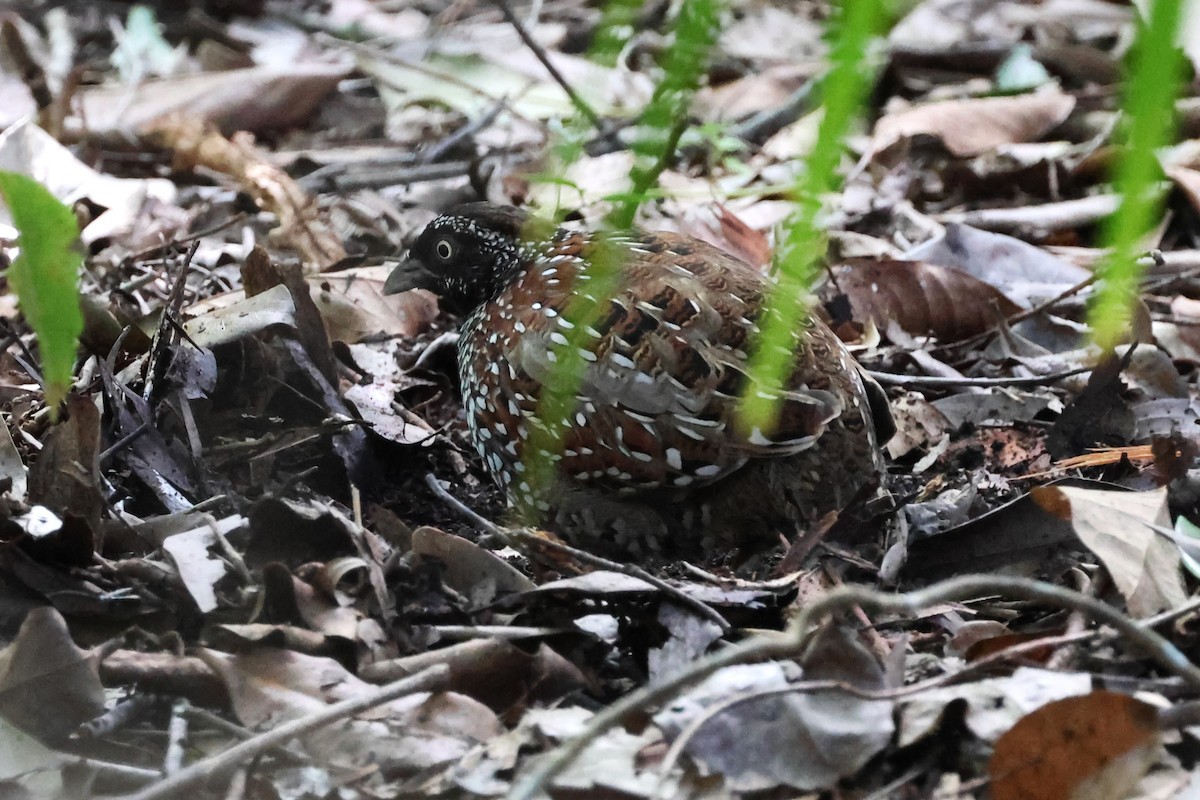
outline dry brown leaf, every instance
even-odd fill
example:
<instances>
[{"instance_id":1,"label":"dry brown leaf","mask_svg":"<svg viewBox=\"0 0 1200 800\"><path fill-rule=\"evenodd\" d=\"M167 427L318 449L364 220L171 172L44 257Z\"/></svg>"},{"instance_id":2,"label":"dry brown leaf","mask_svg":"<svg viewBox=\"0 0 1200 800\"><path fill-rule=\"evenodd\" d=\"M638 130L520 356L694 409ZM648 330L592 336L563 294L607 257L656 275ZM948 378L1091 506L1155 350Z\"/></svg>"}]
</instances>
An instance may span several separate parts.
<instances>
[{"instance_id":1,"label":"dry brown leaf","mask_svg":"<svg viewBox=\"0 0 1200 800\"><path fill-rule=\"evenodd\" d=\"M1048 634L1044 632L1037 633L1009 633L981 639L965 649L963 656L967 662L976 662L1013 647L1046 638ZM1029 663L1044 664L1056 651L1055 645L1048 644L1038 648L1024 651L1020 656L1022 663Z\"/></svg>"},{"instance_id":2,"label":"dry brown leaf","mask_svg":"<svg viewBox=\"0 0 1200 800\"><path fill-rule=\"evenodd\" d=\"M769 239L762 229L750 225L739 215L721 203L715 203L710 212L699 215L682 215L668 229L672 228L683 234L700 239L758 269L762 269L771 262L772 249Z\"/></svg>"},{"instance_id":3,"label":"dry brown leaf","mask_svg":"<svg viewBox=\"0 0 1200 800\"><path fill-rule=\"evenodd\" d=\"M531 591L536 587L522 573L491 552L483 549L473 542L430 526L424 526L414 531L412 537L412 551L415 560L434 558L446 565L442 576L447 585L464 594L478 598L484 594L493 595ZM485 602L492 602L490 595Z\"/></svg>"},{"instance_id":4,"label":"dry brown leaf","mask_svg":"<svg viewBox=\"0 0 1200 800\"><path fill-rule=\"evenodd\" d=\"M697 93L694 105L697 114L707 120L737 120L765 110L774 109L784 104L793 93L812 78L813 67L794 64L781 64L746 76L716 88L708 87L702 89Z\"/></svg>"},{"instance_id":5,"label":"dry brown leaf","mask_svg":"<svg viewBox=\"0 0 1200 800\"><path fill-rule=\"evenodd\" d=\"M922 105L885 115L875 125L872 152L878 152L907 137L925 133L940 138L951 153L961 157L977 156L1007 144L1037 141L1063 122L1075 107L1075 98L1056 89L1017 96L944 101Z\"/></svg>"},{"instance_id":6,"label":"dry brown leaf","mask_svg":"<svg viewBox=\"0 0 1200 800\"><path fill-rule=\"evenodd\" d=\"M1172 314L1176 319L1187 320L1200 320L1200 300L1198 300L1181 295L1172 299L1170 308Z\"/></svg>"},{"instance_id":7,"label":"dry brown leaf","mask_svg":"<svg viewBox=\"0 0 1200 800\"><path fill-rule=\"evenodd\" d=\"M352 404L376 434L389 441L402 445L419 445L434 437L437 433L419 416L399 405L396 400L396 392L401 383L386 376L381 380L378 376L372 383L361 383L348 387L344 392L345 399Z\"/></svg>"},{"instance_id":8,"label":"dry brown leaf","mask_svg":"<svg viewBox=\"0 0 1200 800\"><path fill-rule=\"evenodd\" d=\"M276 215L281 223L270 233L277 242L296 251L304 263L307 273L319 272L346 258L346 252L340 239L321 215L314 198L282 170L269 163L255 147L251 136L242 132L228 139L197 116L178 114L157 120L146 131L148 137L157 144L173 151L173 167L181 172L203 167L227 176L238 183L263 209Z\"/></svg>"},{"instance_id":9,"label":"dry brown leaf","mask_svg":"<svg viewBox=\"0 0 1200 800\"><path fill-rule=\"evenodd\" d=\"M890 405L896 425L897 432L886 444L889 455L895 460L918 448L926 448L942 439L945 434L958 425L951 425L941 412L917 393L910 392L890 401Z\"/></svg>"},{"instance_id":10,"label":"dry brown leaf","mask_svg":"<svg viewBox=\"0 0 1200 800\"><path fill-rule=\"evenodd\" d=\"M101 414L91 399L73 394L66 400L67 418L52 428L46 439L46 446L30 470L28 480L29 497L35 503L46 506L56 514L71 513L85 521L92 530L96 530L106 505L100 486L98 467L101 442Z\"/></svg>"},{"instance_id":11,"label":"dry brown leaf","mask_svg":"<svg viewBox=\"0 0 1200 800\"><path fill-rule=\"evenodd\" d=\"M320 313L330 340L354 344L381 334L409 338L425 331L439 313L435 297L423 289L383 296L382 289L391 266L372 266L353 268L336 272L305 276L312 297ZM245 300L245 291L238 289L205 299L187 308L189 317L202 318Z\"/></svg>"},{"instance_id":12,"label":"dry brown leaf","mask_svg":"<svg viewBox=\"0 0 1200 800\"><path fill-rule=\"evenodd\" d=\"M306 751L331 768L346 770L357 776L363 768L384 770L393 775L406 776L458 761L471 747L500 734L504 730L494 712L472 698L449 692L421 692L409 695L298 737ZM243 724L252 727L272 726L318 712L339 701L373 692L374 688L346 670L334 660L260 646L251 651L234 655L209 649L195 651L221 679L229 689L233 710Z\"/></svg>"},{"instance_id":13,"label":"dry brown leaf","mask_svg":"<svg viewBox=\"0 0 1200 800\"><path fill-rule=\"evenodd\" d=\"M244 288L251 298L268 292L279 285L285 286L291 294L295 311L295 321L294 328L297 339L326 380L333 384L337 383L337 370L329 338L320 312L317 307L299 266L293 263L278 263L272 260L265 249L255 246L243 261L240 271Z\"/></svg>"},{"instance_id":14,"label":"dry brown leaf","mask_svg":"<svg viewBox=\"0 0 1200 800\"><path fill-rule=\"evenodd\" d=\"M1101 691L1048 703L1024 717L997 741L989 766L994 800L1063 800L1067 798L1102 800L1125 798L1153 761L1156 751L1158 726L1155 708L1121 693Z\"/></svg>"},{"instance_id":15,"label":"dry brown leaf","mask_svg":"<svg viewBox=\"0 0 1200 800\"><path fill-rule=\"evenodd\" d=\"M25 618L15 639L0 652L0 716L42 741L51 742L63 739L79 725L101 713L104 708L104 691L100 683L95 656L75 646L65 620L53 607L32 609Z\"/></svg>"},{"instance_id":16,"label":"dry brown leaf","mask_svg":"<svg viewBox=\"0 0 1200 800\"><path fill-rule=\"evenodd\" d=\"M391 266L374 266L349 269L308 278L312 294L332 340L352 343L384 333L410 338L425 331L438 314L437 300L428 292L420 290L385 296L382 289Z\"/></svg>"},{"instance_id":17,"label":"dry brown leaf","mask_svg":"<svg viewBox=\"0 0 1200 800\"><path fill-rule=\"evenodd\" d=\"M999 316L1008 316L1021 310L1018 306L993 287L961 271L915 261L894 260L850 259L831 269L837 287L830 283L823 284L819 291L822 300L828 301L839 290L847 296L853 309L855 321L866 322L869 318L883 331L892 321L910 334L923 335L931 333L941 339L961 339L992 327Z\"/></svg>"},{"instance_id":18,"label":"dry brown leaf","mask_svg":"<svg viewBox=\"0 0 1200 800\"><path fill-rule=\"evenodd\" d=\"M214 72L147 81L135 86L88 87L77 97L82 110L79 116L67 120L67 133L77 135L127 134L154 125L174 114L183 112L227 132L281 130L306 122L315 109L351 71L350 66L325 64L291 64L285 69L272 66Z\"/></svg>"},{"instance_id":19,"label":"dry brown leaf","mask_svg":"<svg viewBox=\"0 0 1200 800\"><path fill-rule=\"evenodd\" d=\"M166 537L162 543L162 548L183 585L201 613L206 614L216 609L218 605L215 586L227 573L227 562L211 554L209 550L217 544L217 531L224 535L242 526L245 520L239 515L234 515L219 523L206 521L202 526Z\"/></svg>"},{"instance_id":20,"label":"dry brown leaf","mask_svg":"<svg viewBox=\"0 0 1200 800\"><path fill-rule=\"evenodd\" d=\"M158 244L161 237L173 238L184 215L173 205L178 188L168 180L160 178L120 178L99 171L84 163L70 150L30 120L24 120L0 132L0 169L18 172L35 178L67 206L83 200L103 210L81 230L81 240L89 245L101 238L116 238L127 246L148 232ZM8 209L0 201L0 224L12 223Z\"/></svg>"},{"instance_id":21,"label":"dry brown leaf","mask_svg":"<svg viewBox=\"0 0 1200 800\"><path fill-rule=\"evenodd\" d=\"M585 686L588 682L581 670L545 644L533 648L532 640L523 641L520 646L502 639L474 639L408 656L375 662L363 668L361 677L374 683L390 682L418 672L433 664L446 664L451 670L445 690L470 696L511 719L515 718L532 703L551 705L565 694Z\"/></svg>"}]
</instances>

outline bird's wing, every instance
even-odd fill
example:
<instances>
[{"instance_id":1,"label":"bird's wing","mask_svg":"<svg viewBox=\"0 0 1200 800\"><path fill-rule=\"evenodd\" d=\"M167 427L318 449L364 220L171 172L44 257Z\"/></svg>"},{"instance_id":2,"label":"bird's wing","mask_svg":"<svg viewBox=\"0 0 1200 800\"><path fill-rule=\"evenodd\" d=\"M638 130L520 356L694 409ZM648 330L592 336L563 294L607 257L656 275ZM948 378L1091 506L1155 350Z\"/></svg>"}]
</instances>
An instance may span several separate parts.
<instances>
[{"instance_id":1,"label":"bird's wing","mask_svg":"<svg viewBox=\"0 0 1200 800\"><path fill-rule=\"evenodd\" d=\"M709 483L726 476L750 459L788 455L812 446L843 408L842 393L822 364L837 363L845 349L820 322L797 334L795 367L781 397L779 422L773 431L745 430L737 422L737 402L748 383L745 371L765 284L758 272L719 250L692 239L647 233L624 242L629 254L615 296L583 334L585 366L574 407L561 422L565 431L562 470L572 477L630 490ZM514 308L531 308L506 355L515 372L503 380L516 396L537 398L557 380L556 364L571 329L561 316L572 294L588 291L587 279L570 278L594 246L588 238L577 234L558 238L538 261L555 281L557 293L538 286L537 299L518 283L504 300Z\"/></svg>"}]
</instances>

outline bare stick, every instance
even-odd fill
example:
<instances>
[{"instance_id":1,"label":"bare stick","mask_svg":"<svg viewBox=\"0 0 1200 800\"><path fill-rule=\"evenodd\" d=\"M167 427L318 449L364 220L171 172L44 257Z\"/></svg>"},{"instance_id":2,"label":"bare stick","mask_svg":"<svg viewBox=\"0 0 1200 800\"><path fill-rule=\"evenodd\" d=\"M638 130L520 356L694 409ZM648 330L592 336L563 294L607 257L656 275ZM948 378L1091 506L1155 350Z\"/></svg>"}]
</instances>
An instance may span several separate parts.
<instances>
[{"instance_id":1,"label":"bare stick","mask_svg":"<svg viewBox=\"0 0 1200 800\"><path fill-rule=\"evenodd\" d=\"M866 370L870 376L883 384L903 386L920 386L952 388L957 387L1032 387L1046 385L1076 375L1092 371L1093 367L1088 366L1040 376L999 378L963 378L932 376L907 375Z\"/></svg>"},{"instance_id":2,"label":"bare stick","mask_svg":"<svg viewBox=\"0 0 1200 800\"><path fill-rule=\"evenodd\" d=\"M505 539L508 532L480 515L453 495L441 485L440 481L431 473L427 473L425 481L430 488L439 498L467 520L488 534L501 539Z\"/></svg>"},{"instance_id":3,"label":"bare stick","mask_svg":"<svg viewBox=\"0 0 1200 800\"><path fill-rule=\"evenodd\" d=\"M168 728L168 743L164 760L163 775L168 776L178 774L182 768L189 728L186 713L189 704L187 700L180 698L173 705L171 719Z\"/></svg>"},{"instance_id":4,"label":"bare stick","mask_svg":"<svg viewBox=\"0 0 1200 800\"><path fill-rule=\"evenodd\" d=\"M445 681L449 675L449 668L443 664L430 667L415 675L390 683L369 694L335 703L316 713L283 724L236 745L216 755L197 762L173 775L134 794L126 796L125 800L163 800L183 796L184 792L212 779L226 775L241 765L273 748L334 722L347 718L405 695L434 688Z\"/></svg>"},{"instance_id":5,"label":"bare stick","mask_svg":"<svg viewBox=\"0 0 1200 800\"><path fill-rule=\"evenodd\" d=\"M1004 232L1031 231L1036 235L1044 235L1054 231L1072 229L1096 222L1116 211L1119 199L1115 194L1092 195L1078 200L1069 200L1015 208L999 208L952 212L934 215L934 219L944 224L959 223L986 230Z\"/></svg>"},{"instance_id":6,"label":"bare stick","mask_svg":"<svg viewBox=\"0 0 1200 800\"><path fill-rule=\"evenodd\" d=\"M507 99L501 99L486 112L475 120L468 123L420 154L420 162L426 164L437 161L457 144L472 136L479 131L488 127L498 118L501 112L507 109Z\"/></svg>"},{"instance_id":7,"label":"bare stick","mask_svg":"<svg viewBox=\"0 0 1200 800\"><path fill-rule=\"evenodd\" d=\"M1012 325L1046 311L1087 288L1096 282L1099 278L1099 274L1094 274L1063 291L1057 295L1035 306L1013 314L1004 319L1005 324ZM998 334L998 325L982 332L957 341L938 346L939 350L955 347L968 346L985 340Z\"/></svg>"}]
</instances>

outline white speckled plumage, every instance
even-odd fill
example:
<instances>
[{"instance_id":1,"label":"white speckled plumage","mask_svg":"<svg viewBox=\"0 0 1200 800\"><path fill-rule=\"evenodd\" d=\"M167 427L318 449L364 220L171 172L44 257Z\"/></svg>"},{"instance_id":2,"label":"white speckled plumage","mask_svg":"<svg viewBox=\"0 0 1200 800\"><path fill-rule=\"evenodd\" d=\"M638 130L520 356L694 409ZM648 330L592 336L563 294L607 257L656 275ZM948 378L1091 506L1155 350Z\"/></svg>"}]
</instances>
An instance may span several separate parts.
<instances>
[{"instance_id":1,"label":"white speckled plumage","mask_svg":"<svg viewBox=\"0 0 1200 800\"><path fill-rule=\"evenodd\" d=\"M602 317L586 330L591 344L581 353L586 365L576 407L564 421L564 450L555 459L559 482L544 496L535 496L527 481L514 482L542 391L555 376L558 349L567 345L571 325L560 314L585 277L581 272L597 243L592 235L542 228L529 235L528 218L516 210L480 204L456 209L432 222L414 244L404 280L389 281L390 290L419 284L435 290L450 308L466 314L459 342L459 367L471 436L485 465L520 510L554 510L552 524L563 532L603 539L616 530L622 540L702 537L746 524L768 527L805 522L845 501L880 468L875 429L889 426L885 401L868 394L868 384L843 346L823 324L811 319L795 338L795 367L781 395L780 420L776 430L743 432L734 418L737 399L746 388L745 366L767 282L752 268L707 244L678 235L642 233L623 238L627 253L616 292ZM768 496L737 496L766 489Z\"/></svg>"}]
</instances>

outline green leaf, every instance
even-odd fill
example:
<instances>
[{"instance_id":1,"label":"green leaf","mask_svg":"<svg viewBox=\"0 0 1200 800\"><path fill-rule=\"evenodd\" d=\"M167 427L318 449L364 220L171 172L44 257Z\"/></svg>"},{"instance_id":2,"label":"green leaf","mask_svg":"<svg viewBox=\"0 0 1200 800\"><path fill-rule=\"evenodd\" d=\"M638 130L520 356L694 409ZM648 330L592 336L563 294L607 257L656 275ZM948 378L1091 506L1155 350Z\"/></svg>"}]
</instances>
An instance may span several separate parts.
<instances>
[{"instance_id":1,"label":"green leaf","mask_svg":"<svg viewBox=\"0 0 1200 800\"><path fill-rule=\"evenodd\" d=\"M844 143L856 118L862 115L878 72L868 50L874 38L885 30L890 21L883 0L841 0L831 21L832 43L829 69L820 82L823 111L816 141L791 193L797 208L787 223L786 235L775 250L776 284L770 293L760 324L761 330L750 357L747 386L740 405L742 429L770 431L776 427L781 389L793 365L797 334L802 336L810 298L808 290L816 275L827 244L819 220L823 199L840 186L838 167L844 151Z\"/></svg>"},{"instance_id":2,"label":"green leaf","mask_svg":"<svg viewBox=\"0 0 1200 800\"><path fill-rule=\"evenodd\" d=\"M642 0L609 0L604 8L600 22L594 34L593 43L589 49L589 57L607 66L617 66L619 55L636 34L638 18L643 5Z\"/></svg>"},{"instance_id":3,"label":"green leaf","mask_svg":"<svg viewBox=\"0 0 1200 800\"><path fill-rule=\"evenodd\" d=\"M1155 188L1162 175L1156 151L1170 142L1178 129L1174 102L1178 94L1185 64L1181 53L1174 45L1182 20L1183 0L1155 0L1148 9L1146 24L1140 27L1132 51L1130 74L1124 90L1123 107L1127 141L1116 167L1114 182L1122 198L1117 212L1107 220L1103 233L1104 242L1110 249L1110 255L1100 267L1101 282L1090 306L1088 319L1095 343L1107 350L1119 343L1129 329L1141 272L1137 260L1143 239L1160 218L1165 196Z\"/></svg>"},{"instance_id":4,"label":"green leaf","mask_svg":"<svg viewBox=\"0 0 1200 800\"><path fill-rule=\"evenodd\" d=\"M38 338L46 401L53 413L70 388L79 335L84 327L79 298L78 277L83 255L77 245L79 232L75 214L35 180L19 173L0 171L0 195L10 210L14 224L20 233L19 254L7 273L8 282L16 293L22 312Z\"/></svg>"},{"instance_id":5,"label":"green leaf","mask_svg":"<svg viewBox=\"0 0 1200 800\"><path fill-rule=\"evenodd\" d=\"M629 145L636 157L629 190L605 198L615 204L606 221L608 228L621 232L631 228L640 204L655 193L659 175L669 165L689 121L690 102L706 73L709 56L720 29L720 18L728 0L683 0L675 27L675 40L665 55L664 73L647 108L643 111L637 138ZM528 495L538 497L553 482L555 457L561 452L565 422L572 420L587 363L582 354L591 346L588 328L602 316L619 284L622 267L628 254L618 240L600 239L589 250L586 291L576 292L563 310L565 337L551 352L553 368L542 393L525 452L523 489L533 488ZM608 6L608 33L619 38L625 29L622 14L641 6L628 0L611 0ZM582 140L568 129L560 129L558 156L568 162L583 154ZM536 509L520 509L525 514L533 515Z\"/></svg>"},{"instance_id":6,"label":"green leaf","mask_svg":"<svg viewBox=\"0 0 1200 800\"><path fill-rule=\"evenodd\" d=\"M631 170L632 185L627 200L616 205L606 219L609 227L619 230L631 228L641 203L656 184L659 176L668 166L689 123L689 110L692 100L706 72L711 52L721 29L721 16L725 9L727 0L683 0L674 31L675 41L665 54L664 73L649 104L642 113L639 135L629 146L637 158Z\"/></svg>"}]
</instances>

